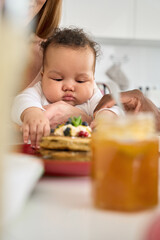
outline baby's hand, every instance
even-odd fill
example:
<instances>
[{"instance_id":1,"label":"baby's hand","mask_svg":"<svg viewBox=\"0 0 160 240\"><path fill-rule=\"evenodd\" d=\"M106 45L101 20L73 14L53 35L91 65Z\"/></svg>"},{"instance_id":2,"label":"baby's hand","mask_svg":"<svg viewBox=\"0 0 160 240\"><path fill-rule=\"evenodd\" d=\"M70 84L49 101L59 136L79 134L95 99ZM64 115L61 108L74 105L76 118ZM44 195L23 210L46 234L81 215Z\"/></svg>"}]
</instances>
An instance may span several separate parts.
<instances>
[{"instance_id":1,"label":"baby's hand","mask_svg":"<svg viewBox=\"0 0 160 240\"><path fill-rule=\"evenodd\" d=\"M101 115L103 119L104 115L108 117L114 117L118 116L114 113L116 112L110 111L111 110L104 108L106 109L101 109L100 111L95 114L95 117L93 121L91 122L90 126L92 129L92 131L95 127L96 129L96 118L100 117Z\"/></svg>"},{"instance_id":2,"label":"baby's hand","mask_svg":"<svg viewBox=\"0 0 160 240\"><path fill-rule=\"evenodd\" d=\"M31 146L34 148L39 148L39 142L42 136L48 136L50 133L50 126L49 121L42 110L38 108L34 107L33 107L25 110L22 114L21 118L23 122L22 126L23 138L24 143L26 143L27 145L29 138L31 141Z\"/></svg>"},{"instance_id":3,"label":"baby's hand","mask_svg":"<svg viewBox=\"0 0 160 240\"><path fill-rule=\"evenodd\" d=\"M90 125L91 129L93 130L96 126L96 120L93 120Z\"/></svg>"}]
</instances>

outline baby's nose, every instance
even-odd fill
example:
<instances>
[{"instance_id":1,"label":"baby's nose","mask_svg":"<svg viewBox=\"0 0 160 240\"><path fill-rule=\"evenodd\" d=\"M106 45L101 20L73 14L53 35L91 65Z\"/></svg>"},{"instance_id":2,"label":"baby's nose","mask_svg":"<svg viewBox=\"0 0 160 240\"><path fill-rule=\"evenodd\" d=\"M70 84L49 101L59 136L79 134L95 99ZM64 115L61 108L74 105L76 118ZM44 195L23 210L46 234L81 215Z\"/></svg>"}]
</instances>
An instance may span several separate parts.
<instances>
[{"instance_id":1,"label":"baby's nose","mask_svg":"<svg viewBox=\"0 0 160 240\"><path fill-rule=\"evenodd\" d=\"M63 90L66 91L74 91L74 83L71 81L66 81L63 85Z\"/></svg>"}]
</instances>

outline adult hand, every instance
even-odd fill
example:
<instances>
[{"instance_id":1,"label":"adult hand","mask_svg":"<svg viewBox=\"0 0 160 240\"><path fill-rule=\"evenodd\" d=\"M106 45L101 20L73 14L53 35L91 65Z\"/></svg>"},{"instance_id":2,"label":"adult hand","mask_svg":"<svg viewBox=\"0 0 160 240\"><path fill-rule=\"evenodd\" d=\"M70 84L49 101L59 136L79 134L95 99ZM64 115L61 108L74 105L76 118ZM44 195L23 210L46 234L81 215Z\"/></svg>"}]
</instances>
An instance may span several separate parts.
<instances>
[{"instance_id":1,"label":"adult hand","mask_svg":"<svg viewBox=\"0 0 160 240\"><path fill-rule=\"evenodd\" d=\"M83 121L87 121L89 125L90 124L92 120L92 118L88 116L85 112L63 101L58 101L60 102L53 103L46 106L42 106L44 107L46 111L44 113L45 115L49 120L51 128L55 128L57 125L58 124L65 123L68 119L70 117L79 117L77 116L81 115Z\"/></svg>"},{"instance_id":2,"label":"adult hand","mask_svg":"<svg viewBox=\"0 0 160 240\"><path fill-rule=\"evenodd\" d=\"M128 112L132 112L136 113L141 112L152 112L155 117L157 130L160 130L160 112L158 108L147 98L145 97L141 91L137 90L130 90L132 91L121 92L121 94L120 98L123 105L124 105L124 109ZM94 111L94 117L98 110L108 107L111 107L116 104L115 103L114 99L111 98L113 97L109 94L105 95L104 95L97 106Z\"/></svg>"},{"instance_id":3,"label":"adult hand","mask_svg":"<svg viewBox=\"0 0 160 240\"><path fill-rule=\"evenodd\" d=\"M29 138L31 142L31 146L35 148L39 148L39 142L42 136L48 136L50 133L50 128L49 121L44 114L44 113L41 109L34 107L33 107L25 110L22 114L21 118L23 122L22 126L23 138L24 143L28 143Z\"/></svg>"}]
</instances>

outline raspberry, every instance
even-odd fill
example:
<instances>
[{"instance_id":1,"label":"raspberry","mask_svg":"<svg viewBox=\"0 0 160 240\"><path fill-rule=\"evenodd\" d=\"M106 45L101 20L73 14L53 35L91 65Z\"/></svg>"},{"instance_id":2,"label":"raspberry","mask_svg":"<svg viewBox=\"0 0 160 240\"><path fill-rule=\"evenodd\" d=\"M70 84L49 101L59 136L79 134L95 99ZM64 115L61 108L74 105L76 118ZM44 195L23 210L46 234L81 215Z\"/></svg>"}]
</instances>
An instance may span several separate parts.
<instances>
[{"instance_id":1,"label":"raspberry","mask_svg":"<svg viewBox=\"0 0 160 240\"><path fill-rule=\"evenodd\" d=\"M80 137L88 137L89 134L87 133L89 132L81 131L78 133L79 138Z\"/></svg>"}]
</instances>

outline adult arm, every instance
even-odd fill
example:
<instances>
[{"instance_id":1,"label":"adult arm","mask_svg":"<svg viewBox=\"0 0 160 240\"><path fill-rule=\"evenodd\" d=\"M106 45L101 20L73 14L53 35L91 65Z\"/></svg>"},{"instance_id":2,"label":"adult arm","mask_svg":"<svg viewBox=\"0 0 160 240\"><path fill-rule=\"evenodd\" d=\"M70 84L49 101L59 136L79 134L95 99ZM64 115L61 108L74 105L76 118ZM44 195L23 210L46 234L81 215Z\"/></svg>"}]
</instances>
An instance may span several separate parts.
<instances>
[{"instance_id":1,"label":"adult arm","mask_svg":"<svg viewBox=\"0 0 160 240\"><path fill-rule=\"evenodd\" d=\"M120 96L122 104L124 105L124 109L128 112L132 112L136 113L141 112L152 112L155 118L157 130L160 131L160 110L146 97L145 97L141 91L135 89L135 90L128 91L124 92L121 92L121 96ZM101 108L111 107L115 105L115 101L114 100L110 94L105 94L107 95L104 95L97 106L94 111L94 116Z\"/></svg>"},{"instance_id":2,"label":"adult arm","mask_svg":"<svg viewBox=\"0 0 160 240\"><path fill-rule=\"evenodd\" d=\"M64 123L68 120L69 117L72 117L81 115L82 119L82 121L86 121L90 125L93 119L93 111L95 107L98 103L102 97L102 93L101 95L99 88L95 88L95 91L93 97L86 103L80 105L74 106L70 105L67 103L63 101L61 101L44 106L43 107L46 111L43 113L46 115L50 122L51 127L54 128L55 128L57 124ZM108 109L108 114L111 115L111 113L114 115L118 113L118 109L115 110L115 107L111 107L113 108ZM107 112L106 109L105 112Z\"/></svg>"},{"instance_id":3,"label":"adult arm","mask_svg":"<svg viewBox=\"0 0 160 240\"><path fill-rule=\"evenodd\" d=\"M40 81L38 80L40 79L36 80L38 74L38 79L39 77L39 73L42 66L42 52L40 46L42 39L39 38L36 34L32 34L30 37L30 56L29 56L27 65L25 71L24 79L22 79L22 83L19 89L19 91L23 90L24 89L34 81L34 83ZM25 19L26 27L31 23L31 22L38 14L39 13L46 2L46 0L37 1L31 0L29 2L29 12ZM34 85L33 83L32 86Z\"/></svg>"},{"instance_id":4,"label":"adult arm","mask_svg":"<svg viewBox=\"0 0 160 240\"><path fill-rule=\"evenodd\" d=\"M49 119L50 123L50 126L53 128L55 128L57 124L64 123L68 120L69 117L78 117L80 114L82 118L82 121L85 121L89 123L90 124L92 120L92 117L88 116L85 112L63 101L58 101L60 102L53 103L46 106L43 106L46 111L44 112L45 116Z\"/></svg>"},{"instance_id":5,"label":"adult arm","mask_svg":"<svg viewBox=\"0 0 160 240\"><path fill-rule=\"evenodd\" d=\"M41 39L39 38L35 35L33 35L33 36L30 43L30 54L27 65L26 66L24 77L20 88L20 91L25 89L26 88L31 87L36 83L41 80L42 62L42 58L43 56L42 51L40 45Z\"/></svg>"}]
</instances>

